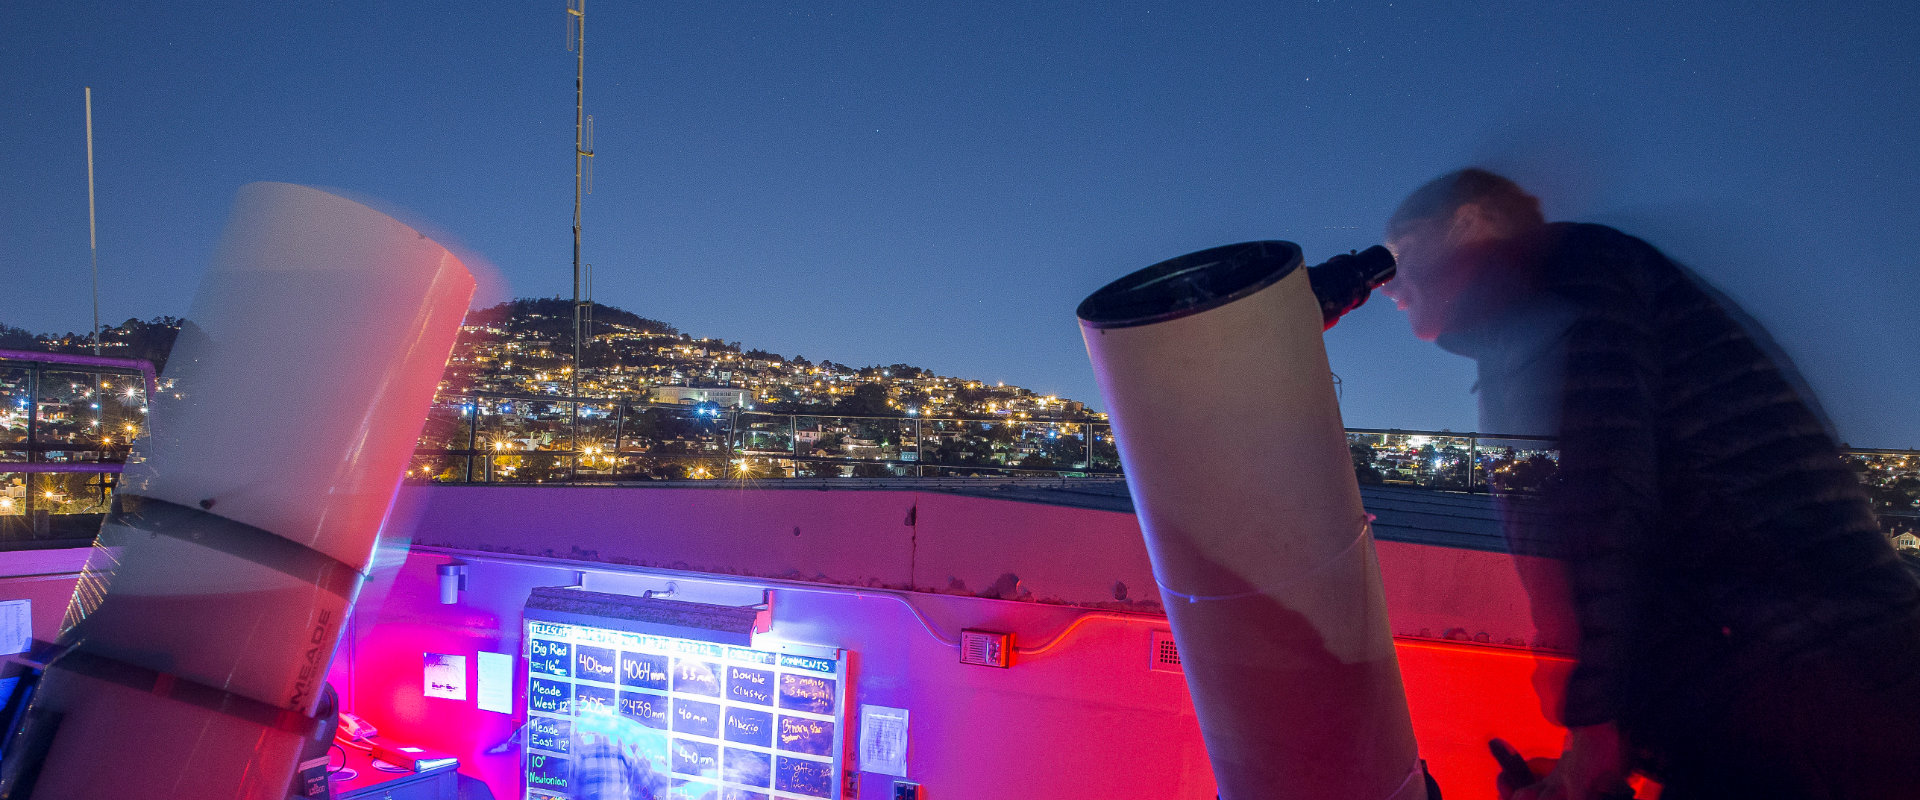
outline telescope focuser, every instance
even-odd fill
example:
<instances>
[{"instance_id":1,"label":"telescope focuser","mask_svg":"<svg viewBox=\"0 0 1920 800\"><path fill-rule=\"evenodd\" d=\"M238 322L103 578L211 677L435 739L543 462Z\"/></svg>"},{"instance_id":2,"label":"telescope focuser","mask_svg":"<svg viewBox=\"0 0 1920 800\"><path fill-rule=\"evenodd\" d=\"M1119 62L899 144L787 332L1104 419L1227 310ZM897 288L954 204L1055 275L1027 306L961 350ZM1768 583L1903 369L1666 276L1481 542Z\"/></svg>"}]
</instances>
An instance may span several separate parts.
<instances>
[{"instance_id":1,"label":"telescope focuser","mask_svg":"<svg viewBox=\"0 0 1920 800\"><path fill-rule=\"evenodd\" d=\"M1337 255L1323 263L1308 269L1310 286L1319 302L1323 316L1324 330L1333 327L1342 316L1363 304L1373 290L1392 279L1396 271L1396 261L1386 246L1376 245L1365 250Z\"/></svg>"}]
</instances>

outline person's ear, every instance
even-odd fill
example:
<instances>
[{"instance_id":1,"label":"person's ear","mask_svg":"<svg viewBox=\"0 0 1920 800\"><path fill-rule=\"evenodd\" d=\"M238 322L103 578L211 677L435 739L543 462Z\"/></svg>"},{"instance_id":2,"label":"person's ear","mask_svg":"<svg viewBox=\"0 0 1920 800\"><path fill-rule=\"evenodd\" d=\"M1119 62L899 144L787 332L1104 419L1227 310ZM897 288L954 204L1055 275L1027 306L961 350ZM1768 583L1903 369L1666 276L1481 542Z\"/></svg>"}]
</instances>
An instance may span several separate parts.
<instances>
[{"instance_id":1,"label":"person's ear","mask_svg":"<svg viewBox=\"0 0 1920 800\"><path fill-rule=\"evenodd\" d=\"M1483 204L1471 201L1458 205L1449 221L1447 238L1455 246L1475 244L1500 237L1503 232L1503 227L1499 218Z\"/></svg>"}]
</instances>

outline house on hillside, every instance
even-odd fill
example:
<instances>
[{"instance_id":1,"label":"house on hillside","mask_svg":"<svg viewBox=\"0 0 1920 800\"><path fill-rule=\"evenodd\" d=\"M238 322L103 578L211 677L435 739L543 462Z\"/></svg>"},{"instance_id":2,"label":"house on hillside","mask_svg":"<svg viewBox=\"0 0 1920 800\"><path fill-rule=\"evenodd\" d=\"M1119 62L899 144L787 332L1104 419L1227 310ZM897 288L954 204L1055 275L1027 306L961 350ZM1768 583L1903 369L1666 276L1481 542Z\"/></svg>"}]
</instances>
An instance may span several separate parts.
<instances>
[{"instance_id":1,"label":"house on hillside","mask_svg":"<svg viewBox=\"0 0 1920 800\"><path fill-rule=\"evenodd\" d=\"M717 387L659 386L652 388L652 402L690 405L709 402L721 407L738 407L747 405L751 398L751 392L745 388Z\"/></svg>"}]
</instances>

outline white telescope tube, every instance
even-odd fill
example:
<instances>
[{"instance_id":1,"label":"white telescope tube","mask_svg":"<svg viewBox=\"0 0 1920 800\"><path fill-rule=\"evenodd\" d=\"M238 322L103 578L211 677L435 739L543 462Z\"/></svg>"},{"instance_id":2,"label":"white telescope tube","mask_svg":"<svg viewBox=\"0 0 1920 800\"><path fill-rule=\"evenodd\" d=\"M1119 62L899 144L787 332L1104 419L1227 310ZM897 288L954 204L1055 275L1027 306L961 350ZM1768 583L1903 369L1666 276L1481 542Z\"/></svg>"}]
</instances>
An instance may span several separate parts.
<instances>
[{"instance_id":1,"label":"white telescope tube","mask_svg":"<svg viewBox=\"0 0 1920 800\"><path fill-rule=\"evenodd\" d=\"M1426 795L1369 531L1353 472L1321 336L1323 316L1295 244L1269 241L1215 248L1157 264L1103 287L1079 306L1079 317L1177 645L1220 793L1227 800L1298 798L1305 800L1418 800Z\"/></svg>"},{"instance_id":2,"label":"white telescope tube","mask_svg":"<svg viewBox=\"0 0 1920 800\"><path fill-rule=\"evenodd\" d=\"M284 798L344 619L360 584L476 284L466 268L446 249L386 215L332 194L283 183L243 187L224 241L170 358L166 377L174 383L151 402L152 434L138 444L68 614L60 646L34 701L26 740L44 751L44 764L25 781L18 762L26 746L11 746L0 780L9 797Z\"/></svg>"}]
</instances>

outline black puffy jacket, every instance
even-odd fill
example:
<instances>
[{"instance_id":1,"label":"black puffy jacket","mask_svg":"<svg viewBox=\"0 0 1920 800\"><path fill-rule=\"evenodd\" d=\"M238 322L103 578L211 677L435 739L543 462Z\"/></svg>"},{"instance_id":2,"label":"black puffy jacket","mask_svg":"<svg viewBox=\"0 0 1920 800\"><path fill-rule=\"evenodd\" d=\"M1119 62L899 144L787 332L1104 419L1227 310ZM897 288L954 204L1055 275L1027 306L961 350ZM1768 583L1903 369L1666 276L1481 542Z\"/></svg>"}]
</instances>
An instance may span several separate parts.
<instances>
[{"instance_id":1,"label":"black puffy jacket","mask_svg":"<svg viewBox=\"0 0 1920 800\"><path fill-rule=\"evenodd\" d=\"M1523 249L1519 267L1537 290L1467 331L1442 336L1442 344L1481 361L1481 396L1484 429L1518 433L1506 421L1558 429L1560 480L1546 492L1545 534L1526 530L1524 544L1565 560L1578 622L1578 664L1566 687L1565 723L1569 725L1655 720L1674 702L1739 679L1742 669L1784 668L1798 652L1864 646L1851 633L1920 617L1920 587L1879 530L1864 491L1821 418L1736 309L1647 243L1602 225L1556 223ZM1920 641L1889 643L1912 651Z\"/></svg>"}]
</instances>

